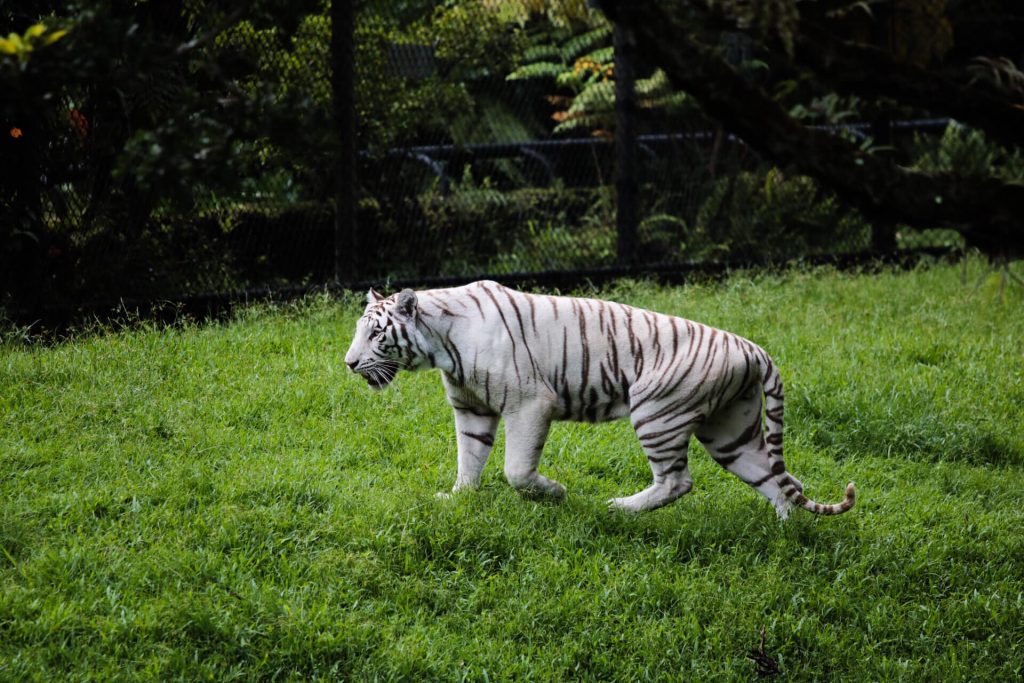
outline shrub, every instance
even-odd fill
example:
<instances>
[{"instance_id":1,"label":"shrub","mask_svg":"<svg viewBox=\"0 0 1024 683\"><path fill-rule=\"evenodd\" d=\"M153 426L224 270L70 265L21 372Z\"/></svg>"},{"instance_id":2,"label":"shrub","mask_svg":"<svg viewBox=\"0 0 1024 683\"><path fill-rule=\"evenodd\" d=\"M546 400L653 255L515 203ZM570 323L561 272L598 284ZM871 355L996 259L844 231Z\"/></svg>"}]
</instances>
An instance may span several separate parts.
<instances>
[{"instance_id":1,"label":"shrub","mask_svg":"<svg viewBox=\"0 0 1024 683\"><path fill-rule=\"evenodd\" d=\"M841 206L833 196L822 191L812 179L802 176L787 177L780 169L773 168L765 172L741 172L716 182L697 214L694 226L689 235L687 250L693 258L717 257L752 261L783 260L824 252L835 253L860 250L870 245L870 227L862 218Z\"/></svg>"}]
</instances>

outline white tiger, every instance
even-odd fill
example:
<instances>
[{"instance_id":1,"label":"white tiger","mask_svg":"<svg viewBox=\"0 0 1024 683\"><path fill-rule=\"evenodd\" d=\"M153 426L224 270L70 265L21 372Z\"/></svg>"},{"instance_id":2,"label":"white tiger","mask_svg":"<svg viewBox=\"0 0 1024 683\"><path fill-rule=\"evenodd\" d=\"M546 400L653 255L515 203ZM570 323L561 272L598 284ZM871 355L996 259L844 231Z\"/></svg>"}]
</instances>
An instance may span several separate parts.
<instances>
[{"instance_id":1,"label":"white tiger","mask_svg":"<svg viewBox=\"0 0 1024 683\"><path fill-rule=\"evenodd\" d=\"M345 363L377 390L389 385L399 370L440 369L449 402L454 410L458 458L457 477L452 491L478 486L501 416L506 420L505 478L523 494L565 497L565 487L537 472L551 420L605 421L629 416L652 469L654 483L637 494L608 501L612 507L635 512L664 507L692 489L687 457L690 437L695 433L715 461L770 500L782 519L794 505L824 516L845 512L855 505L854 484L848 484L843 502L827 505L807 499L800 481L787 473L783 460L783 387L778 371L764 349L739 336L684 319L601 300L525 294L486 280L462 287L415 292L408 288L387 298L370 289L364 315L360 319Z\"/></svg>"}]
</instances>

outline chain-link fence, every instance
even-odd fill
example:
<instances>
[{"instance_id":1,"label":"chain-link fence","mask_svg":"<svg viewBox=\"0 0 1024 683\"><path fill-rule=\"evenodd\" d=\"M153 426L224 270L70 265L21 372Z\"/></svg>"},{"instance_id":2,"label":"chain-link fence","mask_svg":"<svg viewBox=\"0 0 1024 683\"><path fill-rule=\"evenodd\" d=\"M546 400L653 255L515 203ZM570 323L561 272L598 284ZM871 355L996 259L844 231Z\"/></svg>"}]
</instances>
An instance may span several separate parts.
<instances>
[{"instance_id":1,"label":"chain-link fence","mask_svg":"<svg viewBox=\"0 0 1024 683\"><path fill-rule=\"evenodd\" d=\"M365 4L351 17L351 8L320 3L280 26L257 12L205 13L171 3L164 16L148 16L167 3L142 3L117 22L106 16L77 30L95 40L116 29L128 52L108 64L75 62L81 41L51 65L32 55L50 88L36 100L30 93L4 107L3 147L5 302L9 309L28 313L54 308L290 291L328 283L345 285L374 281L431 282L488 277L562 276L749 263L952 245L952 234L872 225L811 180L769 165L740 140L714 124L654 66L638 62L612 25L587 8L537 14L531 4L466 0L447 3ZM945 120L847 124L836 130L869 147L884 139L887 152L911 156L916 137L943 131ZM726 34L722 44L734 65L753 79L768 78L743 34ZM162 28L145 55L127 48L148 26ZM826 100L820 111L804 112L810 122L842 118ZM10 31L24 31L37 17L9 12ZM59 67L78 67L86 76L68 78Z\"/></svg>"}]
</instances>

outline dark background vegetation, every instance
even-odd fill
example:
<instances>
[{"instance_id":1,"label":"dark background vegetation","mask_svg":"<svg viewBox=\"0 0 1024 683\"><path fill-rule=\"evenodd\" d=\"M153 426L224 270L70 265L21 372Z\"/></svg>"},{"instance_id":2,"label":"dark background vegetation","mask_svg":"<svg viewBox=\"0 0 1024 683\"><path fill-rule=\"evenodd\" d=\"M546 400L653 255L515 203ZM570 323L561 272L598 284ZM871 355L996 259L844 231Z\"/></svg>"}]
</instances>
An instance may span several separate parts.
<instances>
[{"instance_id":1,"label":"dark background vegetation","mask_svg":"<svg viewBox=\"0 0 1024 683\"><path fill-rule=\"evenodd\" d=\"M802 5L776 0L751 8L735 3L603 3L637 51L631 117L636 136L636 250L625 260L617 242L615 55L612 23L585 2L466 0L357 3L352 39L342 44L355 53L354 98L341 97L333 88L330 1L232 3L198 0L44 2L15 0L0 7L0 268L0 305L12 315L202 296L225 296L382 280L417 282L514 274L591 273L615 266L633 270L721 263L765 263L840 254L977 246L996 259L1014 258L1019 247L1015 222L1024 172L1013 111L1024 102L1024 74L1018 71L1024 13L1012 3L927 0ZM357 121L354 195L357 241L334 251L340 224L338 183L346 162L336 114L353 110ZM679 41L656 35L674 29Z\"/></svg>"}]
</instances>

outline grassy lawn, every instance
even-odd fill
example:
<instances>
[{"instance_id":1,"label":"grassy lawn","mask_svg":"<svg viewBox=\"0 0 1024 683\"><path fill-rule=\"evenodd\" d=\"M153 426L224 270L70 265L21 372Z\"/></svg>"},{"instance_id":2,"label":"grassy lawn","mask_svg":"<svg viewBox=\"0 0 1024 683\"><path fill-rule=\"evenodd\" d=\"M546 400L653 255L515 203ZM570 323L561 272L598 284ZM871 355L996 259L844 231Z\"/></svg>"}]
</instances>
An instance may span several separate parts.
<instances>
[{"instance_id":1,"label":"grassy lawn","mask_svg":"<svg viewBox=\"0 0 1024 683\"><path fill-rule=\"evenodd\" d=\"M480 491L435 501L455 478L455 438L439 377L432 373L402 376L388 392L372 393L342 361L361 305L316 299L292 307L248 309L230 323L91 334L53 348L0 346L0 680L398 679L413 680L752 680L759 666L747 655L764 644L762 668L779 667L781 680L1020 680L1024 670L1024 298L1018 288L999 301L993 280L974 290L982 266L975 262L964 286L957 266L863 276L820 271L733 278L723 283L673 288L626 282L597 294L726 328L762 344L777 361L786 381L786 461L817 501L836 502L851 479L858 485L858 506L846 516L820 519L799 510L781 524L769 504L693 447L694 492L665 509L633 518L606 510L603 500L646 487L650 471L627 421L603 426L556 424L540 468L568 486L569 499L560 505L521 500L502 480L500 438Z\"/></svg>"}]
</instances>

